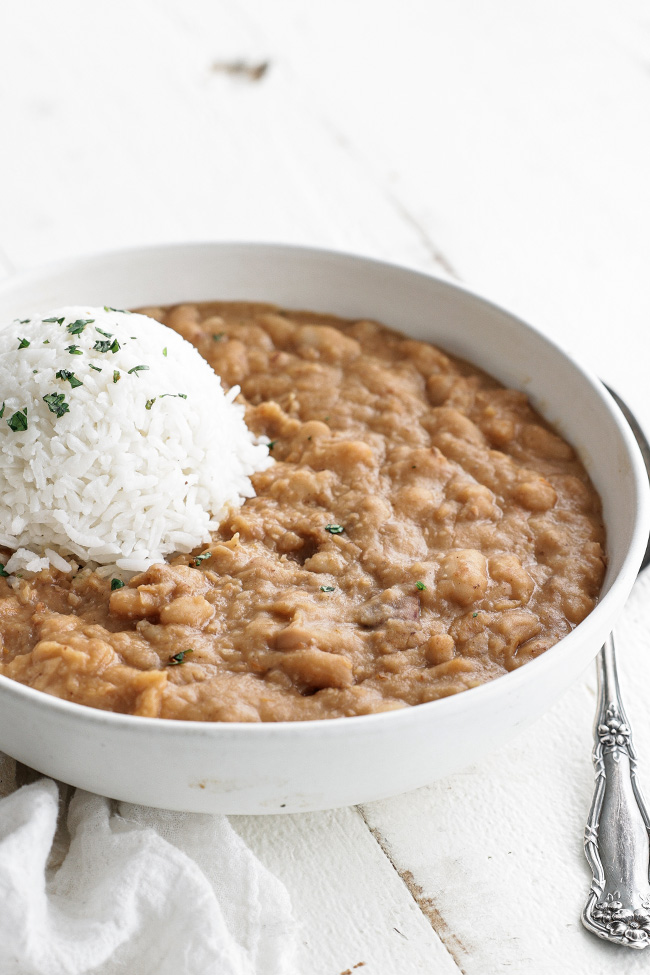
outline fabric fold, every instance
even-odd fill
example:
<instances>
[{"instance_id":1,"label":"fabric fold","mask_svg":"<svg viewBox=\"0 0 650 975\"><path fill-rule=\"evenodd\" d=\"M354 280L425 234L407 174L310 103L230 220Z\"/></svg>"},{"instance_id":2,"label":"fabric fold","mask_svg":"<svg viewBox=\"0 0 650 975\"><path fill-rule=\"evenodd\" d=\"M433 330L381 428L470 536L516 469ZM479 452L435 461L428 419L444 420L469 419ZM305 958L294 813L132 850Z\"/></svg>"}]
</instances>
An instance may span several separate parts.
<instances>
[{"instance_id":1,"label":"fabric fold","mask_svg":"<svg viewBox=\"0 0 650 975\"><path fill-rule=\"evenodd\" d=\"M0 798L0 971L5 975L107 975L124 971L139 975L292 975L296 932L287 890L257 859L223 816L172 812L121 803L116 810L108 799L77 790L70 801L67 817L69 844L58 867L49 866L59 810L59 792L53 780L41 779Z\"/></svg>"}]
</instances>

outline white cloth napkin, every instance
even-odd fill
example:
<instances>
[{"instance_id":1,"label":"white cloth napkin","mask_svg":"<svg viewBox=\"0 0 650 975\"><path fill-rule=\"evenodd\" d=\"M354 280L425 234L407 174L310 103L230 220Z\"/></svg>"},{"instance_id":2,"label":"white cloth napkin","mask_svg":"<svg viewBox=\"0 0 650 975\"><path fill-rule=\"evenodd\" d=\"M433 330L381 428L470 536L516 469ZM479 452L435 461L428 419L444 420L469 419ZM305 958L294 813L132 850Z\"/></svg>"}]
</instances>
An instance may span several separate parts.
<instances>
[{"instance_id":1,"label":"white cloth napkin","mask_svg":"<svg viewBox=\"0 0 650 975\"><path fill-rule=\"evenodd\" d=\"M288 894L283 884L261 864L223 816L177 813L112 801L41 778L17 789L15 762L0 753L0 972L4 975L224 975L294 975L293 957L297 933Z\"/></svg>"}]
</instances>

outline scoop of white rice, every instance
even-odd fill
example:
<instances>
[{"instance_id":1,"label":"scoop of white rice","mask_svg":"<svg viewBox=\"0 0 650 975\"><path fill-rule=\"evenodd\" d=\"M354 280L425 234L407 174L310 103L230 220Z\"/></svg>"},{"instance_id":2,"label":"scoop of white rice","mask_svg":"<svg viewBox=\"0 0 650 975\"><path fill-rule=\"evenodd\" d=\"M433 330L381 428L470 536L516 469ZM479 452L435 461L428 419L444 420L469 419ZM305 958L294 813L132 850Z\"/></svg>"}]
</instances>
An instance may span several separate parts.
<instances>
[{"instance_id":1,"label":"scoop of white rice","mask_svg":"<svg viewBox=\"0 0 650 975\"><path fill-rule=\"evenodd\" d=\"M70 307L0 326L0 546L14 550L5 571L38 570L50 565L65 571L71 568L68 560L138 572L172 552L188 552L205 542L230 508L254 494L249 475L272 464L267 445L259 443L245 425L243 406L234 403L238 386L224 394L217 375L191 344L170 329L145 316L108 308Z\"/></svg>"}]
</instances>

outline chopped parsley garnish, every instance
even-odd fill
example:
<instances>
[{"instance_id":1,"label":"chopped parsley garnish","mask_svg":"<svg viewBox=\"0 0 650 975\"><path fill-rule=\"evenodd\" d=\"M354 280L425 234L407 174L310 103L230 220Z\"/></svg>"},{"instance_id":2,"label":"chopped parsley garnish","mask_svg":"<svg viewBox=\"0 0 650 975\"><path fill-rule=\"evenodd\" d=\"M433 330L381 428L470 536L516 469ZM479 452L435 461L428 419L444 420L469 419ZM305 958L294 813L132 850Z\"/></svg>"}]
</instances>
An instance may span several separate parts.
<instances>
[{"instance_id":1,"label":"chopped parsley garnish","mask_svg":"<svg viewBox=\"0 0 650 975\"><path fill-rule=\"evenodd\" d=\"M319 591L326 592L331 592L335 591L335 587L333 586L321 586Z\"/></svg>"},{"instance_id":2,"label":"chopped parsley garnish","mask_svg":"<svg viewBox=\"0 0 650 975\"><path fill-rule=\"evenodd\" d=\"M112 342L108 339L96 341L93 347L94 350L103 353L110 352L114 354L120 350L120 346L116 338Z\"/></svg>"},{"instance_id":3,"label":"chopped parsley garnish","mask_svg":"<svg viewBox=\"0 0 650 975\"><path fill-rule=\"evenodd\" d=\"M344 527L340 525L333 524L329 524L325 526L325 530L331 534L340 534L344 532Z\"/></svg>"},{"instance_id":4,"label":"chopped parsley garnish","mask_svg":"<svg viewBox=\"0 0 650 975\"><path fill-rule=\"evenodd\" d=\"M160 398L170 397L173 398L180 398L187 399L187 395L179 393L180 394L172 394L166 393L168 394L161 394Z\"/></svg>"},{"instance_id":5,"label":"chopped parsley garnish","mask_svg":"<svg viewBox=\"0 0 650 975\"><path fill-rule=\"evenodd\" d=\"M93 323L95 320L82 320L80 319L70 323L66 326L66 330L69 334L74 335L78 335L82 333L87 325Z\"/></svg>"},{"instance_id":6,"label":"chopped parsley garnish","mask_svg":"<svg viewBox=\"0 0 650 975\"><path fill-rule=\"evenodd\" d=\"M5 406L5 402L4 400L0 409L0 418L2 418L4 414Z\"/></svg>"},{"instance_id":7,"label":"chopped parsley garnish","mask_svg":"<svg viewBox=\"0 0 650 975\"><path fill-rule=\"evenodd\" d=\"M96 331L107 338L112 338L114 337L114 333L109 333L104 331L98 327L96 325Z\"/></svg>"},{"instance_id":8,"label":"chopped parsley garnish","mask_svg":"<svg viewBox=\"0 0 650 975\"><path fill-rule=\"evenodd\" d=\"M193 565L198 568L202 562L211 558L212 553L210 551L206 551L199 555L193 560Z\"/></svg>"},{"instance_id":9,"label":"chopped parsley garnish","mask_svg":"<svg viewBox=\"0 0 650 975\"><path fill-rule=\"evenodd\" d=\"M173 666L182 664L184 660L186 654L194 652L194 649L188 649L179 652L170 657L168 662L168 666Z\"/></svg>"},{"instance_id":10,"label":"chopped parsley garnish","mask_svg":"<svg viewBox=\"0 0 650 975\"><path fill-rule=\"evenodd\" d=\"M114 370L113 373L113 382L114 384L118 382L120 380L121 376L120 372L118 370Z\"/></svg>"},{"instance_id":11,"label":"chopped parsley garnish","mask_svg":"<svg viewBox=\"0 0 650 975\"><path fill-rule=\"evenodd\" d=\"M181 393L177 394L179 398L187 399L187 394L184 394Z\"/></svg>"},{"instance_id":12,"label":"chopped parsley garnish","mask_svg":"<svg viewBox=\"0 0 650 975\"><path fill-rule=\"evenodd\" d=\"M49 344L50 339L45 339L47 340L44 340L43 344Z\"/></svg>"},{"instance_id":13,"label":"chopped parsley garnish","mask_svg":"<svg viewBox=\"0 0 650 975\"><path fill-rule=\"evenodd\" d=\"M167 347L164 347L163 350L163 356L166 357L167 357L168 352Z\"/></svg>"},{"instance_id":14,"label":"chopped parsley garnish","mask_svg":"<svg viewBox=\"0 0 650 975\"><path fill-rule=\"evenodd\" d=\"M0 563L0 577L7 578L9 578L9 573L5 572L5 567L3 563Z\"/></svg>"},{"instance_id":15,"label":"chopped parsley garnish","mask_svg":"<svg viewBox=\"0 0 650 975\"><path fill-rule=\"evenodd\" d=\"M30 322L32 320L28 319L23 319L25 320L18 320L18 323L21 324L25 324Z\"/></svg>"},{"instance_id":16,"label":"chopped parsley garnish","mask_svg":"<svg viewBox=\"0 0 650 975\"><path fill-rule=\"evenodd\" d=\"M60 370L56 372L56 378L62 379L64 381L69 381L71 388L75 388L79 386L83 385L82 381L77 378L74 373L68 370Z\"/></svg>"},{"instance_id":17,"label":"chopped parsley garnish","mask_svg":"<svg viewBox=\"0 0 650 975\"><path fill-rule=\"evenodd\" d=\"M219 333L213 333L212 335L212 339L216 342L220 341L224 336L226 332L223 332Z\"/></svg>"},{"instance_id":18,"label":"chopped parsley garnish","mask_svg":"<svg viewBox=\"0 0 650 975\"><path fill-rule=\"evenodd\" d=\"M148 371L150 367L146 365L138 365L128 370L128 374L134 374L137 376L138 372L143 371Z\"/></svg>"},{"instance_id":19,"label":"chopped parsley garnish","mask_svg":"<svg viewBox=\"0 0 650 975\"><path fill-rule=\"evenodd\" d=\"M25 338L20 338L19 340L19 344L18 348L19 350L30 346L30 342Z\"/></svg>"},{"instance_id":20,"label":"chopped parsley garnish","mask_svg":"<svg viewBox=\"0 0 650 975\"><path fill-rule=\"evenodd\" d=\"M156 400L156 396L155 398L148 399L145 404L145 410L150 411L152 407Z\"/></svg>"},{"instance_id":21,"label":"chopped parsley garnish","mask_svg":"<svg viewBox=\"0 0 650 975\"><path fill-rule=\"evenodd\" d=\"M104 311L109 312L121 313L126 314L131 314L131 312L125 309L121 309L115 308L108 306L104 306Z\"/></svg>"},{"instance_id":22,"label":"chopped parsley garnish","mask_svg":"<svg viewBox=\"0 0 650 975\"><path fill-rule=\"evenodd\" d=\"M98 367L92 364L89 364L89 365L92 370L101 372L103 368L99 367Z\"/></svg>"},{"instance_id":23,"label":"chopped parsley garnish","mask_svg":"<svg viewBox=\"0 0 650 975\"><path fill-rule=\"evenodd\" d=\"M478 612L474 612L472 615L472 618L476 618L478 616Z\"/></svg>"},{"instance_id":24,"label":"chopped parsley garnish","mask_svg":"<svg viewBox=\"0 0 650 975\"><path fill-rule=\"evenodd\" d=\"M427 586L421 581L417 581L416 584L416 588L420 591L426 590Z\"/></svg>"},{"instance_id":25,"label":"chopped parsley garnish","mask_svg":"<svg viewBox=\"0 0 650 975\"><path fill-rule=\"evenodd\" d=\"M47 405L49 410L59 418L69 411L69 406L65 400L65 395L62 393L49 393L42 397L44 401Z\"/></svg>"},{"instance_id":26,"label":"chopped parsley garnish","mask_svg":"<svg viewBox=\"0 0 650 975\"><path fill-rule=\"evenodd\" d=\"M27 407L22 411L17 411L10 417L6 421L8 425L13 432L25 431L28 427L27 414Z\"/></svg>"},{"instance_id":27,"label":"chopped parsley garnish","mask_svg":"<svg viewBox=\"0 0 650 975\"><path fill-rule=\"evenodd\" d=\"M53 317L50 318L44 319L43 320L44 323L56 323L60 325L65 321L64 317L59 318Z\"/></svg>"},{"instance_id":28,"label":"chopped parsley garnish","mask_svg":"<svg viewBox=\"0 0 650 975\"><path fill-rule=\"evenodd\" d=\"M269 451L272 451L274 447L277 444L278 440L274 440L267 443L267 447Z\"/></svg>"},{"instance_id":29,"label":"chopped parsley garnish","mask_svg":"<svg viewBox=\"0 0 650 975\"><path fill-rule=\"evenodd\" d=\"M66 350L69 354L74 355L82 355L83 353L84 352L75 345L72 345L68 347L67 346Z\"/></svg>"},{"instance_id":30,"label":"chopped parsley garnish","mask_svg":"<svg viewBox=\"0 0 650 975\"><path fill-rule=\"evenodd\" d=\"M121 580L117 578L112 578L110 586L111 591L115 591L124 587L125 583Z\"/></svg>"}]
</instances>

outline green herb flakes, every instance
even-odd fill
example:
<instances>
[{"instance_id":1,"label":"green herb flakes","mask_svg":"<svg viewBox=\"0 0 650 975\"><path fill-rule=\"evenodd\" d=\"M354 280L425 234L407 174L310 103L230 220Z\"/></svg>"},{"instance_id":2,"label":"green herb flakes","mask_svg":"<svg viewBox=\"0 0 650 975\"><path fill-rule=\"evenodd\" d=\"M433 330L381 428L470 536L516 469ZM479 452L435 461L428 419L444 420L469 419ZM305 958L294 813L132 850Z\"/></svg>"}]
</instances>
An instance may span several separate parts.
<instances>
[{"instance_id":1,"label":"green herb flakes","mask_svg":"<svg viewBox=\"0 0 650 975\"><path fill-rule=\"evenodd\" d=\"M184 394L181 393L177 394L179 398L187 399L187 394Z\"/></svg>"},{"instance_id":2,"label":"green herb flakes","mask_svg":"<svg viewBox=\"0 0 650 975\"><path fill-rule=\"evenodd\" d=\"M212 339L216 342L220 341L225 335L225 331L220 333L213 333L212 335Z\"/></svg>"},{"instance_id":3,"label":"green herb flakes","mask_svg":"<svg viewBox=\"0 0 650 975\"><path fill-rule=\"evenodd\" d=\"M82 333L87 325L95 322L92 319L88 320L82 320L80 319L70 323L66 326L66 330L69 334L74 335L78 335Z\"/></svg>"},{"instance_id":4,"label":"green herb flakes","mask_svg":"<svg viewBox=\"0 0 650 975\"><path fill-rule=\"evenodd\" d=\"M193 561L193 565L198 568L203 561L210 559L212 554L210 551L207 551L195 557Z\"/></svg>"},{"instance_id":5,"label":"green herb flakes","mask_svg":"<svg viewBox=\"0 0 650 975\"><path fill-rule=\"evenodd\" d=\"M66 350L69 354L74 355L82 355L83 353L84 352L75 345L72 345L68 347L67 346Z\"/></svg>"},{"instance_id":6,"label":"green herb flakes","mask_svg":"<svg viewBox=\"0 0 650 975\"><path fill-rule=\"evenodd\" d=\"M4 414L5 407L5 403L4 400L0 409L0 418L2 418Z\"/></svg>"},{"instance_id":7,"label":"green herb flakes","mask_svg":"<svg viewBox=\"0 0 650 975\"><path fill-rule=\"evenodd\" d=\"M89 364L90 368L91 369L95 371L101 372L103 368L99 367L98 367L92 364Z\"/></svg>"},{"instance_id":8,"label":"green herb flakes","mask_svg":"<svg viewBox=\"0 0 650 975\"><path fill-rule=\"evenodd\" d=\"M109 333L104 331L98 327L96 325L96 331L107 338L111 338L112 339L114 337L114 333Z\"/></svg>"},{"instance_id":9,"label":"green herb flakes","mask_svg":"<svg viewBox=\"0 0 650 975\"><path fill-rule=\"evenodd\" d=\"M93 350L103 353L108 353L109 351L114 354L120 350L120 346L116 338L111 343L110 339L105 339L103 340L97 340L93 346Z\"/></svg>"},{"instance_id":10,"label":"green herb flakes","mask_svg":"<svg viewBox=\"0 0 650 975\"><path fill-rule=\"evenodd\" d=\"M320 591L328 593L333 592L335 591L335 587L333 586L320 586Z\"/></svg>"},{"instance_id":11,"label":"green herb flakes","mask_svg":"<svg viewBox=\"0 0 650 975\"><path fill-rule=\"evenodd\" d=\"M113 373L113 382L114 384L118 382L120 380L121 376L120 372L118 370L114 370Z\"/></svg>"},{"instance_id":12,"label":"green herb flakes","mask_svg":"<svg viewBox=\"0 0 650 975\"><path fill-rule=\"evenodd\" d=\"M148 399L145 404L145 410L150 411L152 407L156 400L156 396L155 398Z\"/></svg>"},{"instance_id":13,"label":"green herb flakes","mask_svg":"<svg viewBox=\"0 0 650 975\"><path fill-rule=\"evenodd\" d=\"M75 388L83 385L82 381L77 378L74 373L68 370L60 370L56 372L56 377L64 381L69 381L71 388Z\"/></svg>"},{"instance_id":14,"label":"green herb flakes","mask_svg":"<svg viewBox=\"0 0 650 975\"><path fill-rule=\"evenodd\" d=\"M344 532L344 527L340 525L334 524L329 524L325 526L325 531L326 531L333 535L337 535Z\"/></svg>"},{"instance_id":15,"label":"green herb flakes","mask_svg":"<svg viewBox=\"0 0 650 975\"><path fill-rule=\"evenodd\" d=\"M266 445L269 451L272 451L278 441L274 440L269 442Z\"/></svg>"},{"instance_id":16,"label":"green herb flakes","mask_svg":"<svg viewBox=\"0 0 650 975\"><path fill-rule=\"evenodd\" d=\"M416 587L419 591L423 591L427 589L427 586L421 581L417 581L416 583Z\"/></svg>"},{"instance_id":17,"label":"green herb flakes","mask_svg":"<svg viewBox=\"0 0 650 975\"><path fill-rule=\"evenodd\" d=\"M137 378L138 372L143 371L148 371L150 367L146 365L138 365L128 370L128 374L135 374Z\"/></svg>"},{"instance_id":18,"label":"green herb flakes","mask_svg":"<svg viewBox=\"0 0 650 975\"><path fill-rule=\"evenodd\" d=\"M30 346L30 342L25 338L19 338L19 341L18 350L29 347Z\"/></svg>"},{"instance_id":19,"label":"green herb flakes","mask_svg":"<svg viewBox=\"0 0 650 975\"><path fill-rule=\"evenodd\" d=\"M164 357L167 357L168 352L167 347L164 347L162 353Z\"/></svg>"},{"instance_id":20,"label":"green herb flakes","mask_svg":"<svg viewBox=\"0 0 650 975\"><path fill-rule=\"evenodd\" d=\"M25 324L30 323L31 320L29 319L25 319L23 320L17 320L19 324Z\"/></svg>"},{"instance_id":21,"label":"green herb flakes","mask_svg":"<svg viewBox=\"0 0 650 975\"><path fill-rule=\"evenodd\" d=\"M50 340L49 339L45 339L47 340L44 340L43 344L50 344Z\"/></svg>"},{"instance_id":22,"label":"green herb flakes","mask_svg":"<svg viewBox=\"0 0 650 975\"><path fill-rule=\"evenodd\" d=\"M9 573L5 572L5 567L3 563L0 563L0 577L5 578L9 578Z\"/></svg>"},{"instance_id":23,"label":"green herb flakes","mask_svg":"<svg viewBox=\"0 0 650 975\"><path fill-rule=\"evenodd\" d=\"M472 615L472 618L476 618L478 616L478 612L474 612Z\"/></svg>"},{"instance_id":24,"label":"green herb flakes","mask_svg":"<svg viewBox=\"0 0 650 975\"><path fill-rule=\"evenodd\" d=\"M125 309L121 309L115 308L108 306L104 306L104 311L125 314L131 314L131 312Z\"/></svg>"},{"instance_id":25,"label":"green herb flakes","mask_svg":"<svg viewBox=\"0 0 650 975\"><path fill-rule=\"evenodd\" d=\"M118 578L112 578L110 585L111 591L115 591L124 587L125 583Z\"/></svg>"},{"instance_id":26,"label":"green herb flakes","mask_svg":"<svg viewBox=\"0 0 650 975\"><path fill-rule=\"evenodd\" d=\"M8 425L13 432L18 432L28 430L27 411L27 407L22 411L17 411L10 417L6 421Z\"/></svg>"},{"instance_id":27,"label":"green herb flakes","mask_svg":"<svg viewBox=\"0 0 650 975\"><path fill-rule=\"evenodd\" d=\"M186 655L195 651L191 648L186 650L181 651L173 655L169 660L167 666L174 666L182 664Z\"/></svg>"},{"instance_id":28,"label":"green herb flakes","mask_svg":"<svg viewBox=\"0 0 650 975\"><path fill-rule=\"evenodd\" d=\"M43 396L43 400L47 405L49 410L59 418L69 411L69 405L65 402L65 397L63 393L50 393Z\"/></svg>"},{"instance_id":29,"label":"green herb flakes","mask_svg":"<svg viewBox=\"0 0 650 975\"><path fill-rule=\"evenodd\" d=\"M55 323L61 325L65 320L64 316L60 318L52 317L51 318L43 319L44 324L45 323Z\"/></svg>"}]
</instances>

